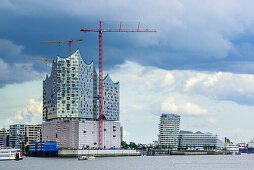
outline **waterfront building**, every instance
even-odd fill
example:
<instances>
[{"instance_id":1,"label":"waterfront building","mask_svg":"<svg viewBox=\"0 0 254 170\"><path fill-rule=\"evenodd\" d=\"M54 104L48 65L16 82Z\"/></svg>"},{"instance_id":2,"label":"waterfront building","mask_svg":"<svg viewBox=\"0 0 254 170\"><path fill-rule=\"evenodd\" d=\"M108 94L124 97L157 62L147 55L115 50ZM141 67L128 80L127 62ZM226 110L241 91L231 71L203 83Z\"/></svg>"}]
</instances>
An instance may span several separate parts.
<instances>
[{"instance_id":1,"label":"waterfront building","mask_svg":"<svg viewBox=\"0 0 254 170\"><path fill-rule=\"evenodd\" d=\"M57 56L56 60L52 64L52 68L50 76L46 76L46 78L43 82L43 118L44 122L42 124L42 142L52 141L57 142L58 148L72 148L76 149L85 148L99 148L98 142L99 132L98 124L99 112L99 78L93 62L86 63L81 56L79 50L78 50L70 56L62 57ZM116 83L112 81L108 73L103 80L103 146L107 148L115 147L119 149L121 141L120 128L120 123L114 121L119 121L119 82Z\"/></svg>"},{"instance_id":2,"label":"waterfront building","mask_svg":"<svg viewBox=\"0 0 254 170\"><path fill-rule=\"evenodd\" d=\"M12 125L10 125L9 134L9 146L15 148L21 148L26 145L29 145L30 142L40 142L41 140L41 126L40 124L36 125L17 124L16 124Z\"/></svg>"},{"instance_id":3,"label":"waterfront building","mask_svg":"<svg viewBox=\"0 0 254 170\"><path fill-rule=\"evenodd\" d=\"M174 114L163 114L160 116L159 131L159 144L162 145L169 145L174 148L177 147L178 143L178 137L180 125L180 115Z\"/></svg>"},{"instance_id":4,"label":"waterfront building","mask_svg":"<svg viewBox=\"0 0 254 170\"><path fill-rule=\"evenodd\" d=\"M0 146L9 146L9 140L8 142L9 136L9 130L3 128L3 129L0 130Z\"/></svg>"},{"instance_id":5,"label":"waterfront building","mask_svg":"<svg viewBox=\"0 0 254 170\"><path fill-rule=\"evenodd\" d=\"M46 78L43 82L43 121L49 121L54 119L63 120L97 120L99 115L98 88L98 76L95 69L93 62L89 63L86 63L81 56L78 49L75 53L70 56L65 57L61 57L57 56L57 58L52 64L52 68L50 76L46 76ZM119 82L115 83L110 78L108 74L103 80L103 110L104 120L111 121L119 121Z\"/></svg>"},{"instance_id":6,"label":"waterfront building","mask_svg":"<svg viewBox=\"0 0 254 170\"><path fill-rule=\"evenodd\" d=\"M15 125L10 125L9 128L9 146L13 148L21 148L25 143L25 124L13 124Z\"/></svg>"},{"instance_id":7,"label":"waterfront building","mask_svg":"<svg viewBox=\"0 0 254 170\"><path fill-rule=\"evenodd\" d=\"M207 147L207 148L210 147L215 149L216 148L223 148L224 146L224 137L219 136L211 133L203 133L199 131L194 133L190 131L180 131L179 135L178 144L179 148L190 148L195 149Z\"/></svg>"},{"instance_id":8,"label":"waterfront building","mask_svg":"<svg viewBox=\"0 0 254 170\"><path fill-rule=\"evenodd\" d=\"M37 124L39 125L25 125L25 139L26 145L29 145L29 143L34 142L41 142L41 124Z\"/></svg>"},{"instance_id":9,"label":"waterfront building","mask_svg":"<svg viewBox=\"0 0 254 170\"><path fill-rule=\"evenodd\" d=\"M57 148L70 148L74 149L91 148L99 148L99 142L98 135L99 137L98 125L98 121L84 120L54 120L49 122L44 122L42 126L43 131L42 132L42 139L44 142L48 142L52 141L57 142ZM103 129L104 127L103 136L103 146L108 149L112 147L116 148L120 148L121 139L120 124L119 122L109 121L103 121Z\"/></svg>"}]
</instances>

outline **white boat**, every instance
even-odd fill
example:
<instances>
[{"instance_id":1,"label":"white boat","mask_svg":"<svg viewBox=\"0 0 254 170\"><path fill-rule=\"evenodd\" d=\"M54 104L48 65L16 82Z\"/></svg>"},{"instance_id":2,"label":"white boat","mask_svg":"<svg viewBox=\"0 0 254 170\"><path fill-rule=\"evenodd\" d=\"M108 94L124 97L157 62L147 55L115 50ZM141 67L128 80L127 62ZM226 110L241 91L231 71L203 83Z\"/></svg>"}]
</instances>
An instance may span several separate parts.
<instances>
[{"instance_id":1,"label":"white boat","mask_svg":"<svg viewBox=\"0 0 254 170\"><path fill-rule=\"evenodd\" d=\"M80 156L79 155L78 160L88 160L88 157L86 156Z\"/></svg>"},{"instance_id":2,"label":"white boat","mask_svg":"<svg viewBox=\"0 0 254 170\"><path fill-rule=\"evenodd\" d=\"M89 158L88 156L88 160L95 160L95 157L94 156L90 156Z\"/></svg>"},{"instance_id":3,"label":"white boat","mask_svg":"<svg viewBox=\"0 0 254 170\"><path fill-rule=\"evenodd\" d=\"M22 158L22 154L19 149L6 149L0 148L0 160L21 160Z\"/></svg>"},{"instance_id":4,"label":"white boat","mask_svg":"<svg viewBox=\"0 0 254 170\"><path fill-rule=\"evenodd\" d=\"M95 157L93 156L88 157L86 156L80 156L79 155L78 160L95 160Z\"/></svg>"}]
</instances>

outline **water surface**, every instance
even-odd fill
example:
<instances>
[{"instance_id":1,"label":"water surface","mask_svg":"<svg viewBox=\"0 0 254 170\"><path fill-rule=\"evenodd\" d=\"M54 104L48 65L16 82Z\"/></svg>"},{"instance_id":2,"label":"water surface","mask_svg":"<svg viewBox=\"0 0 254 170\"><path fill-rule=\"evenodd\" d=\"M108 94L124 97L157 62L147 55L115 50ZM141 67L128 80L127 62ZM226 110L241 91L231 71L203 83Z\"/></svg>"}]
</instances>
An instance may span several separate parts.
<instances>
[{"instance_id":1,"label":"water surface","mask_svg":"<svg viewBox=\"0 0 254 170\"><path fill-rule=\"evenodd\" d=\"M76 158L44 158L26 157L20 161L0 161L0 170L63 170L67 170L71 169L78 170L82 169L93 170L131 170L133 169L144 170L152 169L161 170L171 169L175 170L179 169L181 170L185 169L192 170L212 170L216 169L227 170L233 170L237 169L242 170L254 170L254 155L249 155L222 155L188 156L143 156L121 157L97 157L96 160L91 161L83 160L81 161Z\"/></svg>"}]
</instances>

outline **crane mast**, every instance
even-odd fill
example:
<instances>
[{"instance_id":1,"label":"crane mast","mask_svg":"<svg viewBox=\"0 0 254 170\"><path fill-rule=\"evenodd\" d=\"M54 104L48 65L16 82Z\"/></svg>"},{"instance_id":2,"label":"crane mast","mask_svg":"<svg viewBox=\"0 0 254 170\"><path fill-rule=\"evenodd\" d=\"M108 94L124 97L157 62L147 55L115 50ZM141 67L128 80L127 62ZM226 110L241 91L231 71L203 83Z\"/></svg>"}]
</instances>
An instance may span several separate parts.
<instances>
[{"instance_id":1,"label":"crane mast","mask_svg":"<svg viewBox=\"0 0 254 170\"><path fill-rule=\"evenodd\" d=\"M122 22L120 22L120 24L119 28L115 29L102 29L102 21L99 21L99 29L81 29L79 30L85 33L90 32L98 32L99 34L99 130L99 148L103 149L103 46L102 37L103 39L102 33L105 32L156 32L156 30L154 29L140 29L140 21L138 24L138 28L136 29L122 29Z\"/></svg>"}]
</instances>

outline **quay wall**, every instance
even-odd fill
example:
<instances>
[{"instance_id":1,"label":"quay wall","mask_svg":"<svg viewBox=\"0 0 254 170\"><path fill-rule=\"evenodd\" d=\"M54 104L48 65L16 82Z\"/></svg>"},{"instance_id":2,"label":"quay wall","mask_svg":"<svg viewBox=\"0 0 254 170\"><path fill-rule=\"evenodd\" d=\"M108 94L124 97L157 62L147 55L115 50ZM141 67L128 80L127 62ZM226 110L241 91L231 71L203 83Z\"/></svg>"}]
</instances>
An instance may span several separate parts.
<instances>
[{"instance_id":1,"label":"quay wall","mask_svg":"<svg viewBox=\"0 0 254 170\"><path fill-rule=\"evenodd\" d=\"M229 155L233 153L226 151L170 151L170 155Z\"/></svg>"},{"instance_id":2,"label":"quay wall","mask_svg":"<svg viewBox=\"0 0 254 170\"><path fill-rule=\"evenodd\" d=\"M69 157L86 156L104 157L124 156L141 156L141 153L135 150L79 150L63 149L59 149L58 152L58 156L61 157Z\"/></svg>"}]
</instances>

